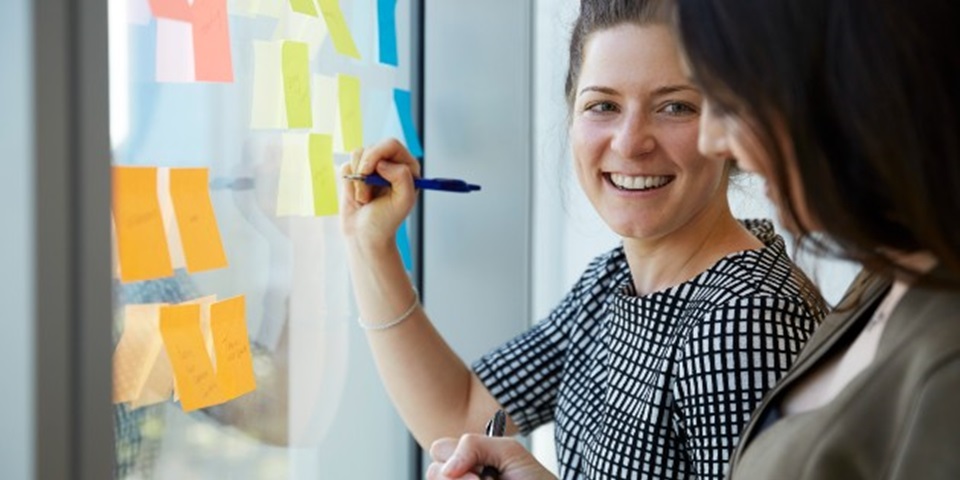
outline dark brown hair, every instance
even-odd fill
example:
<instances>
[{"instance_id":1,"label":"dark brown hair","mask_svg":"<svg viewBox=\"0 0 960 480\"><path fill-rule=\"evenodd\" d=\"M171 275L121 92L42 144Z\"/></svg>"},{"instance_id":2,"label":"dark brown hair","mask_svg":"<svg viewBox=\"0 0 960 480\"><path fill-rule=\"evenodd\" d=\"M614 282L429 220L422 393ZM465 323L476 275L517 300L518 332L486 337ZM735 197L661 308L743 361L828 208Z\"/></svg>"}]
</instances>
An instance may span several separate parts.
<instances>
[{"instance_id":1,"label":"dark brown hair","mask_svg":"<svg viewBox=\"0 0 960 480\"><path fill-rule=\"evenodd\" d=\"M814 247L862 262L873 270L887 272L902 271L884 252L931 251L954 276L960 273L960 117L960 67L954 47L960 40L960 3L929 0L875 0L868 3L851 0L684 0L678 3L680 39L697 82L712 105L741 120L762 144L772 163L772 182L782 196L781 212L809 245L811 236L797 221L787 169L793 158L807 208L821 228L830 236L831 243L812 241ZM786 132L777 132L775 125L785 126Z\"/></svg>"},{"instance_id":2,"label":"dark brown hair","mask_svg":"<svg viewBox=\"0 0 960 480\"><path fill-rule=\"evenodd\" d=\"M583 49L590 35L597 31L608 29L626 23L645 25L653 23L671 25L674 5L673 0L582 0L580 13L574 24L569 47L569 61L565 84L565 95L569 108L574 104L577 84L583 59Z\"/></svg>"}]
</instances>

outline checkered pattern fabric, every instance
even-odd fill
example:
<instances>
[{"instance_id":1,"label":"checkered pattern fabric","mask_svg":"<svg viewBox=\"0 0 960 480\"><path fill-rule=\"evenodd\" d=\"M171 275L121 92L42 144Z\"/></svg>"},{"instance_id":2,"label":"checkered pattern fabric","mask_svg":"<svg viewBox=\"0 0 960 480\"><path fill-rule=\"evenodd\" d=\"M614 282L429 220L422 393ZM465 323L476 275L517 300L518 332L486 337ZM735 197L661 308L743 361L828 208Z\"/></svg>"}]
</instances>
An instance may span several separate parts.
<instances>
[{"instance_id":1,"label":"checkered pattern fabric","mask_svg":"<svg viewBox=\"0 0 960 480\"><path fill-rule=\"evenodd\" d=\"M731 254L691 280L671 288L645 296L635 295L622 246L596 258L559 306L544 321L478 360L472 368L525 434L547 422L556 421L556 442L561 478L676 479L686 478L721 479L740 432L765 392L784 374L825 311L810 281L788 260L783 241L766 221L743 222L766 245L762 249Z\"/></svg>"}]
</instances>

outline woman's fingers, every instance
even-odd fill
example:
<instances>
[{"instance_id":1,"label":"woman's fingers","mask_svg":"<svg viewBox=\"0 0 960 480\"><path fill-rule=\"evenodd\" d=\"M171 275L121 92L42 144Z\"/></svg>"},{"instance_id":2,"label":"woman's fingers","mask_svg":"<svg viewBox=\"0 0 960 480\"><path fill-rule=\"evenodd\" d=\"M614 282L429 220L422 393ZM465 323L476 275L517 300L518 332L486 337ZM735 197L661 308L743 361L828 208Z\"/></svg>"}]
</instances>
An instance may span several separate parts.
<instances>
[{"instance_id":1,"label":"woman's fingers","mask_svg":"<svg viewBox=\"0 0 960 480\"><path fill-rule=\"evenodd\" d=\"M414 157L409 152L398 140L391 138L364 149L358 164L357 173L366 175L374 172L378 163L385 160L395 163L407 165L415 178L420 177L420 162Z\"/></svg>"}]
</instances>

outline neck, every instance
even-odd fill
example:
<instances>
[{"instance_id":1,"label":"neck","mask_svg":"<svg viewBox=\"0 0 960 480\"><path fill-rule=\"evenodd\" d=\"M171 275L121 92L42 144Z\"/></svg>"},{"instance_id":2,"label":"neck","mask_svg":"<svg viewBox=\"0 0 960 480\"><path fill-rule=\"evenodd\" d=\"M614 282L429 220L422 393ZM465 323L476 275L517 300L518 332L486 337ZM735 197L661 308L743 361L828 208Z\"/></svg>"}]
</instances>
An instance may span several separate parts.
<instances>
[{"instance_id":1,"label":"neck","mask_svg":"<svg viewBox=\"0 0 960 480\"><path fill-rule=\"evenodd\" d=\"M657 238L625 238L623 244L633 283L637 294L644 295L669 288L689 280L709 268L726 255L741 251L760 248L764 245L740 224L731 214L725 203L720 209L705 210L679 229Z\"/></svg>"}]
</instances>

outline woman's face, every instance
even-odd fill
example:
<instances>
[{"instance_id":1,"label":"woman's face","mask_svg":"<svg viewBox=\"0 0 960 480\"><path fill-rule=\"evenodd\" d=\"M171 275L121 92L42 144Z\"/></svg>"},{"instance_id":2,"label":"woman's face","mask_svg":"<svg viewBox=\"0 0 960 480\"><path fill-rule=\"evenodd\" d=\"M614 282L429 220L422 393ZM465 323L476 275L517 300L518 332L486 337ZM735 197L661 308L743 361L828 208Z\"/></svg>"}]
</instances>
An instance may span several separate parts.
<instances>
[{"instance_id":1,"label":"woman's face","mask_svg":"<svg viewBox=\"0 0 960 480\"><path fill-rule=\"evenodd\" d=\"M798 169L794 157L787 158L786 174L796 218L790 217L784 207L783 194L777 187L776 174L771 157L743 118L721 112L709 99L704 99L700 122L700 132L698 140L698 147L701 153L713 159L724 163L733 158L741 170L758 174L765 180L766 187L765 192L777 209L781 222L787 229L797 232L797 222L807 231L818 230L818 226L809 211L805 199ZM792 145L787 135L785 125L776 125L774 130L778 137L783 152L793 152Z\"/></svg>"},{"instance_id":2,"label":"woman's face","mask_svg":"<svg viewBox=\"0 0 960 480\"><path fill-rule=\"evenodd\" d=\"M697 225L694 219L712 217L714 213L726 208L726 168L724 162L712 161L701 155L696 148L702 95L687 79L681 67L678 47L670 29L666 26L625 24L591 34L586 43L574 101L570 136L578 179L587 196L604 221L618 234L626 238L647 239L662 238L688 225Z\"/></svg>"}]
</instances>

